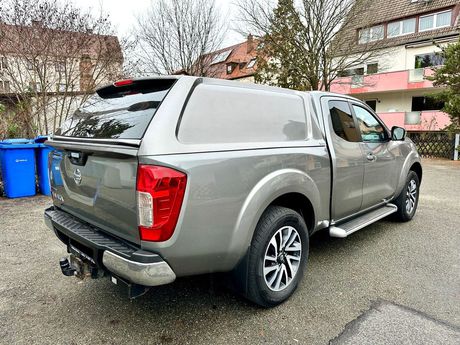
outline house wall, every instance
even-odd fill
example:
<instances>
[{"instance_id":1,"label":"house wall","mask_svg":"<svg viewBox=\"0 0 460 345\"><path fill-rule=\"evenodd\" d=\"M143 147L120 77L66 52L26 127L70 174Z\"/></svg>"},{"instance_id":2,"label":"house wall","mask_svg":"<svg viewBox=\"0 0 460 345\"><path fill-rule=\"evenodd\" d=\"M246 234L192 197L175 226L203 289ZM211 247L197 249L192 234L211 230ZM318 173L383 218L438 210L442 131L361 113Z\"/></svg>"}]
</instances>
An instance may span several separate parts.
<instances>
[{"instance_id":1,"label":"house wall","mask_svg":"<svg viewBox=\"0 0 460 345\"><path fill-rule=\"evenodd\" d=\"M29 91L31 84L38 84L45 90L37 90L40 92L83 92L95 85L100 86L113 82L122 72L122 63L114 61L104 65L100 61L88 59L69 58L65 60L65 71L60 71L56 70L56 61L46 58L38 61L39 64L46 64L45 72L38 74L36 68L29 69L27 60L23 58L10 55L1 55L6 57L8 62L8 68L0 70L0 80L10 80L10 93L21 93ZM43 79L44 75L47 78Z\"/></svg>"},{"instance_id":2,"label":"house wall","mask_svg":"<svg viewBox=\"0 0 460 345\"><path fill-rule=\"evenodd\" d=\"M36 105L35 111L37 115L35 119L35 122L41 134L51 134L63 124L69 115L73 114L82 104L87 98L87 95L76 95L64 97L57 95L55 96L49 96L45 105L40 104Z\"/></svg>"},{"instance_id":3,"label":"house wall","mask_svg":"<svg viewBox=\"0 0 460 345\"><path fill-rule=\"evenodd\" d=\"M357 98L363 101L372 100L377 100L376 107L376 111L389 128L393 126L399 126L404 127L408 130L413 130L417 131L424 130L442 130L451 123L448 115L438 110L431 110L419 112L414 112L409 116L414 116L419 119L419 123L413 124L406 122L407 114L412 112L412 97L421 96L428 96L434 93L434 89L426 89L424 90L410 90L403 92L393 92L366 94L354 95Z\"/></svg>"},{"instance_id":4,"label":"house wall","mask_svg":"<svg viewBox=\"0 0 460 345\"><path fill-rule=\"evenodd\" d=\"M408 70L415 68L415 55L426 54L442 51L440 47L444 47L450 43L456 42L457 38L456 38L451 41L445 42L439 45L439 47L430 42L420 46L410 45L405 46L405 45L394 47L377 50L371 54L365 63L358 63L351 68L357 68L362 67L366 64L378 62L378 73L390 72ZM346 65L349 63L360 59L360 55L356 54L350 56L346 61ZM337 63L338 59L335 59L335 63Z\"/></svg>"},{"instance_id":5,"label":"house wall","mask_svg":"<svg viewBox=\"0 0 460 345\"><path fill-rule=\"evenodd\" d=\"M379 72L388 72L415 69L415 55L428 54L442 51L441 48L431 43L421 46L401 46L384 50L383 51L381 60L379 62ZM440 46L445 46L448 44L445 43ZM380 69L380 64L382 65L382 69Z\"/></svg>"},{"instance_id":6,"label":"house wall","mask_svg":"<svg viewBox=\"0 0 460 345\"><path fill-rule=\"evenodd\" d=\"M405 50L405 65L403 69L414 69L415 67L415 57L416 55L433 53L442 51L441 50L441 48L435 45L431 44L428 45L420 47L410 47L410 46L406 49ZM440 46L446 46L447 44L445 43Z\"/></svg>"},{"instance_id":7,"label":"house wall","mask_svg":"<svg viewBox=\"0 0 460 345\"><path fill-rule=\"evenodd\" d=\"M0 80L9 80L9 90L0 90L0 94L5 100L10 99L15 104L26 95L30 95L30 118L33 119L34 126L38 134L49 134L59 127L62 122L78 108L93 88L108 84L119 78L122 72L122 62L110 62L105 65L100 64L104 62L89 59L69 58L65 59L65 71L59 71L56 67L56 60L46 57L39 59L38 63L47 65L44 69L45 73L41 72L39 77L36 68L28 68L28 61L24 58L11 55L6 55L8 67L0 71ZM10 114L16 112L15 108L10 108Z\"/></svg>"},{"instance_id":8,"label":"house wall","mask_svg":"<svg viewBox=\"0 0 460 345\"><path fill-rule=\"evenodd\" d=\"M458 0L435 0L427 2L404 0L393 1L377 0L368 9L360 22L342 28L340 35L349 40L350 46L338 47L338 54L346 55L350 52L358 52L348 58L343 77L336 78L330 87L333 92L348 94L363 100L379 100L376 104L376 111L393 125L400 125L409 130L441 130L450 123L449 117L438 109L419 112L412 112L412 96L428 96L441 89L435 87L428 77L432 76L436 67L416 68L415 63L415 56L439 52L447 45L458 41L459 18L460 4ZM452 9L451 22L439 27L420 31L420 19L422 15L441 12L447 9ZM415 30L411 33L390 37L389 32L391 23L415 17ZM360 32L366 34L367 26L381 25L384 29L384 33L380 39L372 42L371 46L366 46L366 36L359 36ZM375 67L367 74L368 65L378 63L378 71L374 73ZM334 59L337 66L341 58Z\"/></svg>"},{"instance_id":9,"label":"house wall","mask_svg":"<svg viewBox=\"0 0 460 345\"><path fill-rule=\"evenodd\" d=\"M393 93L373 94L365 94L357 95L356 97L364 101L369 100L377 100L376 109L376 113L383 112L391 112L410 111L411 105L411 97L405 94L398 92Z\"/></svg>"},{"instance_id":10,"label":"house wall","mask_svg":"<svg viewBox=\"0 0 460 345\"><path fill-rule=\"evenodd\" d=\"M423 96L428 96L434 93L434 89L426 89L424 90L410 90L403 92L391 92L381 93L365 94L355 95L353 96L363 101L370 100L377 100L376 109L376 113L399 112L408 112L412 111L412 97Z\"/></svg>"},{"instance_id":11,"label":"house wall","mask_svg":"<svg viewBox=\"0 0 460 345\"><path fill-rule=\"evenodd\" d=\"M239 82L248 83L254 83L255 81L254 76L249 76L247 77L246 77L235 79L234 80Z\"/></svg>"}]
</instances>

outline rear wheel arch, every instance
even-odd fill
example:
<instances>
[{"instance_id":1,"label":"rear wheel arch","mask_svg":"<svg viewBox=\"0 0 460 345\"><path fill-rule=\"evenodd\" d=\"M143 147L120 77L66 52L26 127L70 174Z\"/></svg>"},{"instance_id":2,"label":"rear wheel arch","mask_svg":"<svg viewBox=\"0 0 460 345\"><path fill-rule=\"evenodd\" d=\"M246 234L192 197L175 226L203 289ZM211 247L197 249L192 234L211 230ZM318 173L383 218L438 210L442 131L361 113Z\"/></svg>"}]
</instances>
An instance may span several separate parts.
<instances>
[{"instance_id":1,"label":"rear wheel arch","mask_svg":"<svg viewBox=\"0 0 460 345\"><path fill-rule=\"evenodd\" d=\"M396 199L395 197L393 202L398 208L396 213L394 213L393 218L396 220L404 222L410 221L415 215L417 209L419 198L419 190L420 184L419 175L413 170L409 170L409 172L403 189ZM412 199L412 206L410 203Z\"/></svg>"},{"instance_id":2,"label":"rear wheel arch","mask_svg":"<svg viewBox=\"0 0 460 345\"><path fill-rule=\"evenodd\" d=\"M422 168L421 164L420 159L416 151L411 151L406 157L401 167L397 186L395 192L395 198L400 194L404 187L408 174L412 171L416 173L418 177L420 182L422 178Z\"/></svg>"},{"instance_id":3,"label":"rear wheel arch","mask_svg":"<svg viewBox=\"0 0 460 345\"><path fill-rule=\"evenodd\" d=\"M314 229L315 223L315 212L312 204L308 197L301 193L295 192L289 192L291 193L286 193L280 196L275 199L268 205L266 209L267 209L271 206L279 206L291 209L295 211L301 215L307 226L310 235Z\"/></svg>"},{"instance_id":4,"label":"rear wheel arch","mask_svg":"<svg viewBox=\"0 0 460 345\"><path fill-rule=\"evenodd\" d=\"M230 246L234 245L237 248L247 247L253 237L254 231L264 211L271 205L276 204L290 208L305 211L315 210L311 214L317 215L317 211L320 211L315 208L321 204L321 194L314 180L305 172L293 169L282 169L271 173L259 181L251 190L248 194L242 206L237 220L235 224L232 237L234 242ZM298 207L297 200L307 200L307 206L302 209ZM308 228L312 230L314 226ZM309 224L310 220L305 222Z\"/></svg>"},{"instance_id":5,"label":"rear wheel arch","mask_svg":"<svg viewBox=\"0 0 460 345\"><path fill-rule=\"evenodd\" d=\"M410 168L409 170L412 171L414 171L417 175L419 179L420 184L422 180L422 167L420 163L419 162L415 162Z\"/></svg>"}]
</instances>

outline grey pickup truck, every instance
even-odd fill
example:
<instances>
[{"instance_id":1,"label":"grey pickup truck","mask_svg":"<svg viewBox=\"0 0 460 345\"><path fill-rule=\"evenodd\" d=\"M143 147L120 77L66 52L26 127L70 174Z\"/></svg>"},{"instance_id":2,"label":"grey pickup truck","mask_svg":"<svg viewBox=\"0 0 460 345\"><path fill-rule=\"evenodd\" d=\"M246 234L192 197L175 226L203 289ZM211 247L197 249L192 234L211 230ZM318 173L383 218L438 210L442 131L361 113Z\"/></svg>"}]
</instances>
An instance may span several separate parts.
<instances>
[{"instance_id":1,"label":"grey pickup truck","mask_svg":"<svg viewBox=\"0 0 460 345\"><path fill-rule=\"evenodd\" d=\"M321 230L328 231L330 236L343 238L391 214L402 222L411 220L417 209L422 169L416 148L402 128L394 127L390 130L367 105L351 97L323 92L301 92L258 85L195 77L169 77L123 80L99 89L46 143L54 148L49 159L53 204L44 214L45 222L65 245L69 254L60 260L61 271L68 276L99 278L105 276L115 284L126 286L131 299L141 295L151 287L172 282L178 277L217 272L228 272L243 295L260 306L270 307L285 301L295 290L302 278L307 262L310 235Z\"/></svg>"}]
</instances>

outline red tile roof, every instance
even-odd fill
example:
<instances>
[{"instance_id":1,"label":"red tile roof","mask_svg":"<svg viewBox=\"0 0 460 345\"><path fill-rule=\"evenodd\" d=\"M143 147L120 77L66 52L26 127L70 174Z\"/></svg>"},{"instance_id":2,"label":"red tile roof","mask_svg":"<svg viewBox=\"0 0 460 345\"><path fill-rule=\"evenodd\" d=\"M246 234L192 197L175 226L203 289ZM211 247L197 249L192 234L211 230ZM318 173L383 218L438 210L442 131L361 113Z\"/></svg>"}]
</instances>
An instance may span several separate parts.
<instances>
[{"instance_id":1,"label":"red tile roof","mask_svg":"<svg viewBox=\"0 0 460 345\"><path fill-rule=\"evenodd\" d=\"M336 47L337 53L351 53L383 48L393 47L425 40L430 40L459 34L459 22L457 18L460 10L460 0L420 0L416 2L411 2L411 0L371 0L365 10L357 17L354 23L350 23L347 27L342 28L339 37L339 42L352 42L344 47ZM412 34L391 38L387 38L375 42L375 44L368 45L364 44L358 44L358 33L359 29L380 24L386 24L394 20L417 16L451 8L453 9L453 25L448 27L428 31L416 32Z\"/></svg>"},{"instance_id":2,"label":"red tile roof","mask_svg":"<svg viewBox=\"0 0 460 345\"><path fill-rule=\"evenodd\" d=\"M214 58L219 54L226 52L230 52L227 58L223 61L211 65L210 71L209 73L212 77L230 80L253 76L256 73L257 63L249 69L248 64L251 60L256 58L258 52L257 48L261 40L253 38L250 34L247 41L213 52L206 55ZM232 66L232 69L231 73L227 73L227 66Z\"/></svg>"},{"instance_id":3,"label":"red tile roof","mask_svg":"<svg viewBox=\"0 0 460 345\"><path fill-rule=\"evenodd\" d=\"M78 58L82 56L87 55L92 58L96 58L101 55L109 56L115 61L123 62L123 55L117 36L101 35L97 34L58 30L47 28L38 24L26 26L19 26L0 23L0 54L11 54L15 55L20 54L40 54L41 52L50 53L54 56L59 57L72 57L79 54Z\"/></svg>"}]
</instances>

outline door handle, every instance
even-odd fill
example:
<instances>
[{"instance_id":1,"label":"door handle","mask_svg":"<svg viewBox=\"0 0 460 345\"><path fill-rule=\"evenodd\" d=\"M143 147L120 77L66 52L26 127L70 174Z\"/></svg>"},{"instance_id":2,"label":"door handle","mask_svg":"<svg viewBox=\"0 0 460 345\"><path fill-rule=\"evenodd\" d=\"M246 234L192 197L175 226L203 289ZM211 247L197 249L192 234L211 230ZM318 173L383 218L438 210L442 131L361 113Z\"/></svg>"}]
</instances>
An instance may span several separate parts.
<instances>
[{"instance_id":1,"label":"door handle","mask_svg":"<svg viewBox=\"0 0 460 345\"><path fill-rule=\"evenodd\" d=\"M368 161L375 161L376 159L376 157L373 153L369 152L366 157Z\"/></svg>"}]
</instances>

